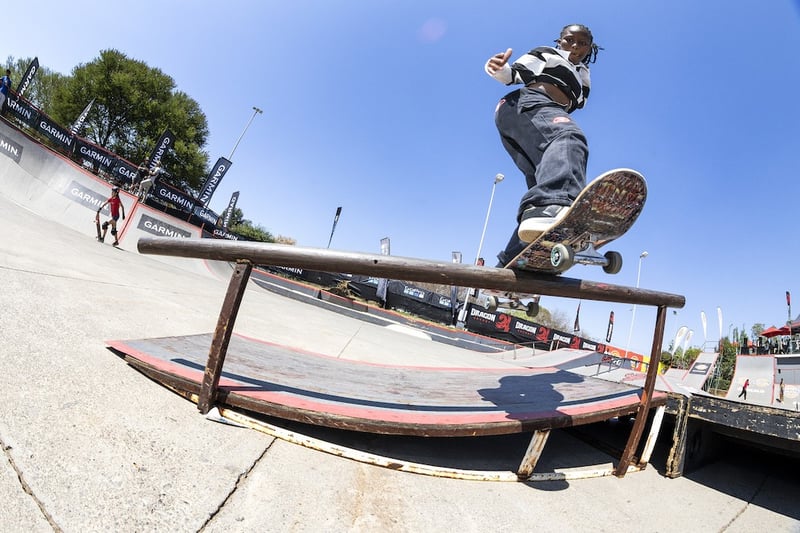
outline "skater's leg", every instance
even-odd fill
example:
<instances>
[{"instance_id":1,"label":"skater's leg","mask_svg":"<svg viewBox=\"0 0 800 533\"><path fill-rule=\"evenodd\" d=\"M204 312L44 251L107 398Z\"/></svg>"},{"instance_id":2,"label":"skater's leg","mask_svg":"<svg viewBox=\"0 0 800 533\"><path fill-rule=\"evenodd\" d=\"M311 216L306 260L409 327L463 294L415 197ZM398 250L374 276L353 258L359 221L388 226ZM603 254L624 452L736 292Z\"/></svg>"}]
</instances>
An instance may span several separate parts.
<instances>
[{"instance_id":1,"label":"skater's leg","mask_svg":"<svg viewBox=\"0 0 800 533\"><path fill-rule=\"evenodd\" d=\"M518 228L516 228L512 234L504 250L497 255L498 261L497 267L504 267L510 263L516 256L524 250L527 244L519 239L518 234Z\"/></svg>"},{"instance_id":2,"label":"skater's leg","mask_svg":"<svg viewBox=\"0 0 800 533\"><path fill-rule=\"evenodd\" d=\"M117 236L117 231L116 220L112 219L111 224L111 235L113 236L114 240L112 244L116 246L119 244Z\"/></svg>"},{"instance_id":3,"label":"skater's leg","mask_svg":"<svg viewBox=\"0 0 800 533\"><path fill-rule=\"evenodd\" d=\"M588 148L584 133L564 109L554 103L544 94L526 88L511 93L501 100L496 111L495 120L503 145L517 166L525 176L528 190L521 199L516 220L521 223L520 238L526 242L530 242L559 219L562 207L570 206L585 185Z\"/></svg>"}]
</instances>

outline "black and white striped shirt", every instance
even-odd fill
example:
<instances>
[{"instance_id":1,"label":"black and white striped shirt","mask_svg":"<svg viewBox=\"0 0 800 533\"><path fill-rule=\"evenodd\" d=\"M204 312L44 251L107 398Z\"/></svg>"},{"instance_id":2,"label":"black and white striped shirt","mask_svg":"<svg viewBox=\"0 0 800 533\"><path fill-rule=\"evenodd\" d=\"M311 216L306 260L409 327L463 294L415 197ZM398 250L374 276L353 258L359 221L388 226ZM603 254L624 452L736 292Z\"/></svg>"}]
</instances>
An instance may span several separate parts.
<instances>
[{"instance_id":1,"label":"black and white striped shirt","mask_svg":"<svg viewBox=\"0 0 800 533\"><path fill-rule=\"evenodd\" d=\"M535 82L544 82L558 86L570 99L570 104L566 111L571 112L584 106L590 91L590 76L589 67L582 63L576 65L569 61L569 51L562 50L550 47L537 47L520 57L510 65L506 64L499 70L493 71L487 62L485 69L489 75L507 85L518 84L529 84Z\"/></svg>"}]
</instances>

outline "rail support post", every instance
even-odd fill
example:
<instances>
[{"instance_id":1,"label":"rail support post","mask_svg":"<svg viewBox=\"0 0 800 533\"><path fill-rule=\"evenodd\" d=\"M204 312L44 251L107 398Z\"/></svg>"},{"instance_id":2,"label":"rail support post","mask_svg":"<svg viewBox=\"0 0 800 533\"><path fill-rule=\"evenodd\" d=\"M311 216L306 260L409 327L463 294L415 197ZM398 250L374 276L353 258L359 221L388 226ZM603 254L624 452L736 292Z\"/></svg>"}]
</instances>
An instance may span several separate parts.
<instances>
[{"instance_id":1,"label":"rail support post","mask_svg":"<svg viewBox=\"0 0 800 533\"><path fill-rule=\"evenodd\" d=\"M211 409L216 401L220 377L234 325L239 309L253 266L252 262L245 260L238 260L232 274L213 337L205 370L198 403L198 408L202 414L207 414Z\"/></svg>"}]
</instances>

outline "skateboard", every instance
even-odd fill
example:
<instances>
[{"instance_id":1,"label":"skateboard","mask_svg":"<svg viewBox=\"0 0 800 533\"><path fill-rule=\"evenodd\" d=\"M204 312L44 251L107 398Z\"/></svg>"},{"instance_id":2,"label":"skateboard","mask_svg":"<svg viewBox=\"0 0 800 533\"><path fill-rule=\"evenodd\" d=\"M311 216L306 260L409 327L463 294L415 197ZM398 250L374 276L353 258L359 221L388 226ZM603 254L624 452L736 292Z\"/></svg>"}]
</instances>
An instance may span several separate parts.
<instances>
[{"instance_id":1,"label":"skateboard","mask_svg":"<svg viewBox=\"0 0 800 533\"><path fill-rule=\"evenodd\" d=\"M527 316L532 318L538 315L539 311L539 302L540 296L536 295L520 293L516 293L508 291L499 291L485 289L481 290L485 297L483 304L484 309L493 312L499 308L512 309L510 310L524 309Z\"/></svg>"},{"instance_id":2,"label":"skateboard","mask_svg":"<svg viewBox=\"0 0 800 533\"><path fill-rule=\"evenodd\" d=\"M646 181L640 173L629 169L616 169L604 173L587 185L575 200L565 216L555 225L532 242L505 267L508 268L560 275L576 264L594 265L601 266L607 274L617 274L622 268L622 257L619 252L609 251L602 255L597 250L625 234L635 222L644 207L647 195Z\"/></svg>"},{"instance_id":3,"label":"skateboard","mask_svg":"<svg viewBox=\"0 0 800 533\"><path fill-rule=\"evenodd\" d=\"M622 268L622 254L613 250L601 255L597 250L626 233L634 223L643 209L647 195L647 186L644 177L633 169L616 169L604 173L588 184L575 200L565 216L555 225L532 242L504 268L556 275L563 273L576 264L594 265L601 266L607 274L617 274ZM515 309L519 307L523 299L532 299L536 306L527 305L529 317L532 311L538 312L538 295L497 291L483 291L489 294L484 308L493 311L500 307Z\"/></svg>"},{"instance_id":4,"label":"skateboard","mask_svg":"<svg viewBox=\"0 0 800 533\"><path fill-rule=\"evenodd\" d=\"M95 220L97 239L99 242L103 242L103 237L101 234L100 216L99 211L96 215Z\"/></svg>"}]
</instances>

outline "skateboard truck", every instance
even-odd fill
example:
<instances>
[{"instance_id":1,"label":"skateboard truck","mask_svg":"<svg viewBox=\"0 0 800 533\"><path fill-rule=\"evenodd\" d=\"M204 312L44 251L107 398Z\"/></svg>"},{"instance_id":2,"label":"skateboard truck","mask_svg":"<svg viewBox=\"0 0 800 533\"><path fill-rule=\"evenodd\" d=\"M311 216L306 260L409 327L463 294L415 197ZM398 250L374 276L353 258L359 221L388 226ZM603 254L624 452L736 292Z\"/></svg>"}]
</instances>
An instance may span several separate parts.
<instances>
[{"instance_id":1,"label":"skateboard truck","mask_svg":"<svg viewBox=\"0 0 800 533\"><path fill-rule=\"evenodd\" d=\"M524 307L526 315L530 317L534 317L538 315L540 308L539 304L536 300L526 303L521 302L520 299L509 295L507 298L499 298L493 295L491 295L486 297L483 307L490 312L494 312L500 307L502 307L514 310Z\"/></svg>"},{"instance_id":2,"label":"skateboard truck","mask_svg":"<svg viewBox=\"0 0 800 533\"><path fill-rule=\"evenodd\" d=\"M602 255L595 249L593 242L590 242L577 251L571 246L560 243L554 245L551 250L550 259L551 265L560 272L566 271L575 264L593 265L602 266L604 271L609 274L615 274L619 273L622 267L622 256L619 252L613 251L609 251Z\"/></svg>"}]
</instances>

